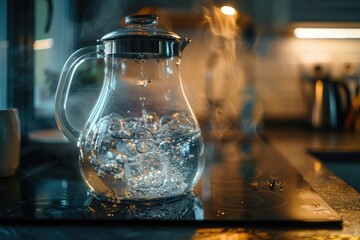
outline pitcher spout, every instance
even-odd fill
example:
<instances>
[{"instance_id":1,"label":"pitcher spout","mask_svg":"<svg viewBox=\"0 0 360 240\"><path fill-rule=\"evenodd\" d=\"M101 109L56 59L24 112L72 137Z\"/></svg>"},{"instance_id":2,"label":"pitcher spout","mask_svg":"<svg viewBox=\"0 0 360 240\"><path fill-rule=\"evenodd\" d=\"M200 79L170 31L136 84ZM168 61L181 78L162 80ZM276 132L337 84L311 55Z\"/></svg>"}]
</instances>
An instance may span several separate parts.
<instances>
[{"instance_id":1,"label":"pitcher spout","mask_svg":"<svg viewBox=\"0 0 360 240\"><path fill-rule=\"evenodd\" d=\"M191 39L187 38L183 38L179 40L179 43L180 51L184 51L183 50L191 41Z\"/></svg>"}]
</instances>

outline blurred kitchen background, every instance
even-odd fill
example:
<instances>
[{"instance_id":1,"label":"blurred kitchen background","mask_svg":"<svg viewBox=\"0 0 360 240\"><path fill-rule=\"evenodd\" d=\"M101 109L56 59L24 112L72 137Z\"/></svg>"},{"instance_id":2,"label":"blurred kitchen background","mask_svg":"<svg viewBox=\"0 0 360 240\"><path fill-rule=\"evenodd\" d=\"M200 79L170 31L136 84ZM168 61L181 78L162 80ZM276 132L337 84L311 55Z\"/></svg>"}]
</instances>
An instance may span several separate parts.
<instances>
[{"instance_id":1,"label":"blurred kitchen background","mask_svg":"<svg viewBox=\"0 0 360 240\"><path fill-rule=\"evenodd\" d=\"M325 119L315 120L314 112L322 104L313 99L318 92L325 88L326 83L316 84L316 80L327 77L332 81L345 83L353 100L358 90L360 61L360 0L235 0L231 1L171 0L137 0L0 0L0 108L15 107L19 109L23 137L33 130L56 128L54 116L54 96L59 75L66 60L74 51L82 47L95 44L103 35L120 27L125 16L137 13L158 15L161 27L169 29L184 37L192 38L192 43L185 49L182 59L181 71L184 87L190 102L201 123L208 124L207 119L227 115L227 124L236 124L240 121L250 129L257 125L264 126L273 123L290 123L303 124L315 129L322 128L321 122ZM74 121L81 125L102 82L102 72L97 70L99 62L91 62L83 64L72 89L73 95L77 97L73 104L79 106L71 110L74 114ZM335 100L339 102L335 105L341 113L333 125L324 125L326 130L354 130L356 123L356 112L347 127L343 127L352 110L347 95L343 91ZM222 5L227 5L236 9L234 15L230 12L221 12ZM321 71L322 76L317 76L317 71Z\"/></svg>"}]
</instances>

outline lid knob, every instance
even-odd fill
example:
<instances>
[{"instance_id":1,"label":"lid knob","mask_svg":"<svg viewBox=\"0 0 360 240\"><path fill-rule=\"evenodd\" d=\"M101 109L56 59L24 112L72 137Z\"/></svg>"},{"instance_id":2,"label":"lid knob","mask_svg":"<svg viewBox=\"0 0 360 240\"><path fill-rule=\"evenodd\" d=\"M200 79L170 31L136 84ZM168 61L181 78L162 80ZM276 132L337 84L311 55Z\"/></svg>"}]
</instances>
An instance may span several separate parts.
<instances>
[{"instance_id":1,"label":"lid knob","mask_svg":"<svg viewBox=\"0 0 360 240\"><path fill-rule=\"evenodd\" d=\"M158 24L158 17L155 15L134 15L132 16L127 16L125 19L125 23L128 24L132 24L149 25L154 25Z\"/></svg>"}]
</instances>

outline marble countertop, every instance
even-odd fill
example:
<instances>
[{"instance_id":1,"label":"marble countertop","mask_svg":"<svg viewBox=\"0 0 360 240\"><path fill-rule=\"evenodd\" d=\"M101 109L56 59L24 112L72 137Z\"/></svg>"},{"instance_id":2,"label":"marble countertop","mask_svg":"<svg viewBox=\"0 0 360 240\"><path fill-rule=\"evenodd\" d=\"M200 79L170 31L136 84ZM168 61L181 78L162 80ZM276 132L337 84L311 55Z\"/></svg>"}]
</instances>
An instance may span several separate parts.
<instances>
[{"instance_id":1,"label":"marble countertop","mask_svg":"<svg viewBox=\"0 0 360 240\"><path fill-rule=\"evenodd\" d=\"M326 237L330 239L358 239L360 236L360 194L354 188L349 185L333 171L326 167L326 162L322 161L309 152L322 154L326 152L326 156L336 156L336 162L346 161L350 153L351 155L351 161L359 161L356 165L360 171L360 134L351 132L342 132L314 131L306 128L298 127L277 127L272 129L268 129L264 132L268 139L268 143L279 152L293 165L310 185L343 219L343 228L340 230L306 230L291 232L293 239L300 236L312 239L324 239L319 236ZM360 180L360 174L357 178Z\"/></svg>"}]
</instances>

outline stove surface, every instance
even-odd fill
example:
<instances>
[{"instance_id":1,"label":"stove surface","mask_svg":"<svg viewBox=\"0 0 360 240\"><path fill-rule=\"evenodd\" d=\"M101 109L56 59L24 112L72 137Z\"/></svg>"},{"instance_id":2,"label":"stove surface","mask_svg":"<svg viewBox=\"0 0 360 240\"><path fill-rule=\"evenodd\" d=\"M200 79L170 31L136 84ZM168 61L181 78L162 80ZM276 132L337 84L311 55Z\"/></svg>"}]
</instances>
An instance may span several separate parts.
<instances>
[{"instance_id":1,"label":"stove surface","mask_svg":"<svg viewBox=\"0 0 360 240\"><path fill-rule=\"evenodd\" d=\"M0 179L0 224L7 224L88 224L143 224L144 220L148 224L181 224L193 226L254 226L324 228L341 228L342 221L338 214L317 194L285 159L260 139L247 140L207 141L205 147L206 162L203 175L193 192L181 197L154 204L123 203L117 204L102 202L88 195L86 187L78 173L78 169L68 169L75 166L63 165L56 161L43 162L35 167L31 164L20 169L16 177Z\"/></svg>"},{"instance_id":2,"label":"stove surface","mask_svg":"<svg viewBox=\"0 0 360 240\"><path fill-rule=\"evenodd\" d=\"M248 224L282 225L305 226L341 226L341 218L308 184L298 172L277 152L259 139L248 141L231 141L218 144L208 144L206 149L207 163L203 178L195 192L200 196L206 220L215 221L233 221Z\"/></svg>"}]
</instances>

